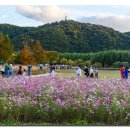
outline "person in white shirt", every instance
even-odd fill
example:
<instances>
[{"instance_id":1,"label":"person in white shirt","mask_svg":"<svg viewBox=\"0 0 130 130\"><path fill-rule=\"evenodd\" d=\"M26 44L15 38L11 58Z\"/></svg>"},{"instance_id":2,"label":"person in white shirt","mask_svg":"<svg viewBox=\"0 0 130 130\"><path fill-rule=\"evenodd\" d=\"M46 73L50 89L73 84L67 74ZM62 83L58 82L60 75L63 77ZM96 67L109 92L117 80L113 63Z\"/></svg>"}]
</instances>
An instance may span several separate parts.
<instances>
[{"instance_id":1,"label":"person in white shirt","mask_svg":"<svg viewBox=\"0 0 130 130\"><path fill-rule=\"evenodd\" d=\"M25 76L26 76L26 71L25 68L22 75Z\"/></svg>"},{"instance_id":2,"label":"person in white shirt","mask_svg":"<svg viewBox=\"0 0 130 130\"><path fill-rule=\"evenodd\" d=\"M40 64L40 69L43 69L43 64Z\"/></svg>"},{"instance_id":3,"label":"person in white shirt","mask_svg":"<svg viewBox=\"0 0 130 130\"><path fill-rule=\"evenodd\" d=\"M4 77L5 71L5 66L3 64L1 70L2 77Z\"/></svg>"},{"instance_id":4,"label":"person in white shirt","mask_svg":"<svg viewBox=\"0 0 130 130\"><path fill-rule=\"evenodd\" d=\"M81 69L79 64L77 71L76 69L76 72L77 76L81 76Z\"/></svg>"},{"instance_id":5,"label":"person in white shirt","mask_svg":"<svg viewBox=\"0 0 130 130\"><path fill-rule=\"evenodd\" d=\"M93 73L94 73L92 66L90 68L90 77L94 78L93 77Z\"/></svg>"},{"instance_id":6,"label":"person in white shirt","mask_svg":"<svg viewBox=\"0 0 130 130\"><path fill-rule=\"evenodd\" d=\"M53 78L55 75L55 67L52 67L52 69L50 73L50 74Z\"/></svg>"}]
</instances>

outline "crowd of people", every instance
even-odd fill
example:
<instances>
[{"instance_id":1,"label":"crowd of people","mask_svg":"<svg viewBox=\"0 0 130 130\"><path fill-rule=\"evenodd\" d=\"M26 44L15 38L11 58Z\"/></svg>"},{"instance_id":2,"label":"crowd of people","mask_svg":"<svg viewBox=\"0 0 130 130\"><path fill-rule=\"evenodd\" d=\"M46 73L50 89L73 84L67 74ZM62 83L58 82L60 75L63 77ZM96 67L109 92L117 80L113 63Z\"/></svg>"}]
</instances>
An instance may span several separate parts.
<instances>
[{"instance_id":1,"label":"crowd of people","mask_svg":"<svg viewBox=\"0 0 130 130\"><path fill-rule=\"evenodd\" d=\"M98 69L95 67L94 69L91 65L90 70L86 64L83 70L84 71L84 75L87 77L94 78L98 78ZM80 65L78 65L78 67L76 71L77 76L81 76L82 75L82 71Z\"/></svg>"},{"instance_id":2,"label":"crowd of people","mask_svg":"<svg viewBox=\"0 0 130 130\"><path fill-rule=\"evenodd\" d=\"M2 77L11 77L13 74L13 67L11 63L9 66L7 62L6 64L2 64L1 71L0 69ZM16 75L30 76L31 75L31 71L32 65L27 65L27 69L28 67L27 71L28 70L26 74L26 69L24 68L20 65L17 72L16 71Z\"/></svg>"},{"instance_id":3,"label":"crowd of people","mask_svg":"<svg viewBox=\"0 0 130 130\"><path fill-rule=\"evenodd\" d=\"M91 65L90 69L86 66L88 65L86 65L83 70L84 71L84 75L87 77L96 78L98 78L98 69L97 68L93 68ZM55 66L51 65L48 67L50 75L53 77L55 76ZM82 70L80 65L79 64L76 70L76 75L78 76L82 76Z\"/></svg>"},{"instance_id":4,"label":"crowd of people","mask_svg":"<svg viewBox=\"0 0 130 130\"><path fill-rule=\"evenodd\" d=\"M12 64L8 65L7 62L4 66L4 64L2 64L1 71L2 77L6 76L4 77L9 77L13 75L13 69Z\"/></svg>"},{"instance_id":5,"label":"crowd of people","mask_svg":"<svg viewBox=\"0 0 130 130\"><path fill-rule=\"evenodd\" d=\"M0 69L2 76L3 77L9 77L13 75L13 68L12 64L8 65L6 62L5 66L3 63L1 69L1 71ZM84 71L84 75L87 77L89 77L94 78L92 77L98 78L98 70L97 68L93 68L91 65L90 69L86 66L88 65L86 65L83 70ZM16 74L16 75L29 76L31 75L31 71L32 65L27 65L27 73L25 68L24 68L20 65ZM56 73L55 72L55 66L51 65L48 67L50 76L54 77ZM77 67L76 74L77 76L81 76L82 72L80 65ZM44 66L40 66L40 69L44 68L42 67Z\"/></svg>"},{"instance_id":6,"label":"crowd of people","mask_svg":"<svg viewBox=\"0 0 130 130\"><path fill-rule=\"evenodd\" d=\"M122 78L123 78L127 79L128 77L128 72L129 74L128 69L128 67L124 67L124 66L123 64L120 68L121 79Z\"/></svg>"},{"instance_id":7,"label":"crowd of people","mask_svg":"<svg viewBox=\"0 0 130 130\"><path fill-rule=\"evenodd\" d=\"M76 75L78 76L82 76L82 71L83 71L85 76L91 78L98 78L98 69L95 67L90 66L90 68L86 65L85 65L83 70L82 70L80 65L79 64L76 70ZM2 76L3 77L9 77L13 75L13 68L12 64L8 65L6 62L6 64L2 64L1 71L0 69ZM27 65L27 73L25 68L24 68L20 65L16 74L17 75L29 76L31 75L31 71L32 65ZM128 77L128 72L129 74L128 67L124 67L124 66L123 64L120 68L121 79L122 78L123 78L127 79ZM54 77L56 73L55 72L55 66L51 65L48 67L50 76ZM42 67L44 66L40 66L40 69L44 68Z\"/></svg>"}]
</instances>

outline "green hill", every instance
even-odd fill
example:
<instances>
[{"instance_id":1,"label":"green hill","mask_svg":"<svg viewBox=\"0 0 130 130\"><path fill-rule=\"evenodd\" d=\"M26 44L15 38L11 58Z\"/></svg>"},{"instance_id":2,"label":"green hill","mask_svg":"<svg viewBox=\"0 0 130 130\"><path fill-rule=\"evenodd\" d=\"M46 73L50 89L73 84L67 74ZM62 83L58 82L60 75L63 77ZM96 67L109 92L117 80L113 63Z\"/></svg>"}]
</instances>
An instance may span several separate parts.
<instances>
[{"instance_id":1,"label":"green hill","mask_svg":"<svg viewBox=\"0 0 130 130\"><path fill-rule=\"evenodd\" d=\"M130 49L130 37L127 35L123 33L114 30L114 29L99 25L97 25L86 23L82 23L71 20L67 21L62 21L49 24L46 24L42 26L34 27L22 27L6 24L1 24L0 27L0 32L4 33L9 35L11 39L14 46L15 50L20 50L23 46L24 43L27 42L31 45L35 40L39 40L44 48L47 50L55 50L59 52L95 52L107 50L114 50L112 49L119 50L126 50Z\"/></svg>"},{"instance_id":2,"label":"green hill","mask_svg":"<svg viewBox=\"0 0 130 130\"><path fill-rule=\"evenodd\" d=\"M124 34L130 37L130 32L125 32Z\"/></svg>"}]
</instances>

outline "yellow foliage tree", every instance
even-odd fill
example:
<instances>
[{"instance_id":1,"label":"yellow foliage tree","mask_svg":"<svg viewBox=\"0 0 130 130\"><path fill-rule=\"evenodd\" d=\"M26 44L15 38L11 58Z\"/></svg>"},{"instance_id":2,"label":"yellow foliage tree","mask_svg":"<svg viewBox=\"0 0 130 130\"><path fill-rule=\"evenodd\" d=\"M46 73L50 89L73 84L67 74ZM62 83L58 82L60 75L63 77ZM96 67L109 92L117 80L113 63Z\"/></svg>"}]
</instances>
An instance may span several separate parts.
<instances>
[{"instance_id":1,"label":"yellow foliage tree","mask_svg":"<svg viewBox=\"0 0 130 130\"><path fill-rule=\"evenodd\" d=\"M36 63L43 63L47 60L46 57L46 53L44 49L42 47L38 39L34 44L32 48L33 55L36 61Z\"/></svg>"},{"instance_id":2,"label":"yellow foliage tree","mask_svg":"<svg viewBox=\"0 0 130 130\"><path fill-rule=\"evenodd\" d=\"M31 51L29 46L27 45L29 44L25 44L23 49L21 50L20 57L21 64L24 65L31 64L31 65L35 64L35 58L33 57L33 53Z\"/></svg>"}]
</instances>

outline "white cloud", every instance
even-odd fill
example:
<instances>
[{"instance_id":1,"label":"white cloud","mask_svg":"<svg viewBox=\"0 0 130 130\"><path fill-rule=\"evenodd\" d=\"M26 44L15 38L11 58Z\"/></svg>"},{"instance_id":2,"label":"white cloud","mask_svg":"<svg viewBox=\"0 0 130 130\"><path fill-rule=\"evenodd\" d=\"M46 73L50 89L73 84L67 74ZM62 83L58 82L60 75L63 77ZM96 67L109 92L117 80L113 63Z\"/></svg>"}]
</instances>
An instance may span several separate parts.
<instances>
[{"instance_id":1,"label":"white cloud","mask_svg":"<svg viewBox=\"0 0 130 130\"><path fill-rule=\"evenodd\" d=\"M110 27L116 30L121 32L125 32L130 31L130 14L123 14L123 15L108 13L102 13L98 14L98 12L94 12L86 9L87 10L78 10L78 8L74 9L58 6L19 6L16 8L16 12L25 17L28 18L39 21L43 22L43 24L45 23L49 23L57 21L64 20L65 16L66 13L69 19L74 19L81 22L88 22L90 23L102 25ZM122 6L116 6L113 8L119 8Z\"/></svg>"},{"instance_id":2,"label":"white cloud","mask_svg":"<svg viewBox=\"0 0 130 130\"><path fill-rule=\"evenodd\" d=\"M89 23L97 24L107 26L112 28L116 30L121 32L125 32L130 31L130 16L129 14L125 15L121 15L113 14L105 13L103 14L99 14L94 16L88 17L84 17L80 18L80 20L78 21Z\"/></svg>"},{"instance_id":3,"label":"white cloud","mask_svg":"<svg viewBox=\"0 0 130 130\"><path fill-rule=\"evenodd\" d=\"M57 6L20 6L16 8L16 12L28 18L30 18L38 21L42 21L44 23L49 23L51 22L63 20L65 16L65 13L68 11L66 10L61 9Z\"/></svg>"}]
</instances>

